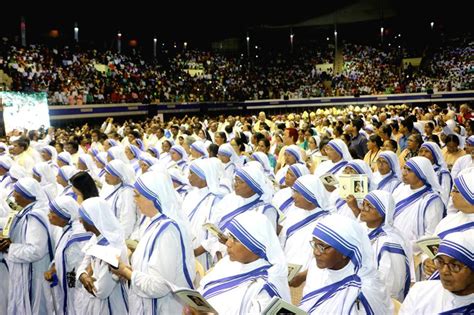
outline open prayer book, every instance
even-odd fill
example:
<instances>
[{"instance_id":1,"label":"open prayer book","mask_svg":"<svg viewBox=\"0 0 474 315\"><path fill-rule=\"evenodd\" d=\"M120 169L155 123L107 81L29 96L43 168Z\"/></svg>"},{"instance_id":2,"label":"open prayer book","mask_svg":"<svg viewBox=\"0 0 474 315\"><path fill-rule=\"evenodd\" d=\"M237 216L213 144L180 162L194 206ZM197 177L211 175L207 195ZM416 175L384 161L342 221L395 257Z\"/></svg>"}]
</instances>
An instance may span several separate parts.
<instances>
[{"instance_id":1,"label":"open prayer book","mask_svg":"<svg viewBox=\"0 0 474 315\"><path fill-rule=\"evenodd\" d=\"M336 176L330 173L326 173L321 176L320 177L321 182L325 185L330 186L335 186L338 184L338 180L337 180Z\"/></svg>"},{"instance_id":2,"label":"open prayer book","mask_svg":"<svg viewBox=\"0 0 474 315\"><path fill-rule=\"evenodd\" d=\"M118 268L118 261L117 257L120 257L121 253L121 251L111 246L94 245L87 249L87 250L85 254L88 255L95 257L102 260L110 265L114 268Z\"/></svg>"},{"instance_id":3,"label":"open prayer book","mask_svg":"<svg viewBox=\"0 0 474 315\"><path fill-rule=\"evenodd\" d=\"M203 227L209 231L212 234L219 238L220 237L224 237L224 235L222 231L215 225L211 223L207 223L203 224Z\"/></svg>"},{"instance_id":4,"label":"open prayer book","mask_svg":"<svg viewBox=\"0 0 474 315\"><path fill-rule=\"evenodd\" d=\"M368 193L368 176L364 174L340 174L339 177L339 196L343 199L352 194L356 199L363 199Z\"/></svg>"},{"instance_id":5,"label":"open prayer book","mask_svg":"<svg viewBox=\"0 0 474 315\"><path fill-rule=\"evenodd\" d=\"M178 299L184 307L189 307L201 313L205 313L218 314L218 313L209 303L198 291L188 288L178 287L170 282L165 280L167 285L173 293Z\"/></svg>"},{"instance_id":6,"label":"open prayer book","mask_svg":"<svg viewBox=\"0 0 474 315\"><path fill-rule=\"evenodd\" d=\"M290 281L298 274L302 267L302 265L294 264L288 264L288 282L292 282Z\"/></svg>"},{"instance_id":7,"label":"open prayer book","mask_svg":"<svg viewBox=\"0 0 474 315\"><path fill-rule=\"evenodd\" d=\"M273 297L273 298L268 305L261 313L263 315L274 315L285 314L303 315L307 314L307 313L295 306L291 304L286 302L280 298L276 297Z\"/></svg>"},{"instance_id":8,"label":"open prayer book","mask_svg":"<svg viewBox=\"0 0 474 315\"><path fill-rule=\"evenodd\" d=\"M428 237L423 237L416 241L416 242L424 254L425 253L430 259L434 259L438 251L441 239L439 237L435 236L432 236Z\"/></svg>"}]
</instances>

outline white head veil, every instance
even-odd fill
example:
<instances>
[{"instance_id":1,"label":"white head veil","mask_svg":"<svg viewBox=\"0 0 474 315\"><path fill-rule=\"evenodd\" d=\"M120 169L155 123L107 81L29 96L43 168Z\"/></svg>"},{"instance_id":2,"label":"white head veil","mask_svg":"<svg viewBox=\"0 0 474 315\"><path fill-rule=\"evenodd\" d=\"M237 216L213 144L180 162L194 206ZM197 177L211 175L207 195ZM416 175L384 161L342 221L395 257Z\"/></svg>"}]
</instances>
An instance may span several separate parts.
<instances>
[{"instance_id":1,"label":"white head veil","mask_svg":"<svg viewBox=\"0 0 474 315\"><path fill-rule=\"evenodd\" d=\"M218 155L221 155L229 157L231 162L235 164L236 165L240 165L241 163L241 161L239 157L235 151L230 144L231 143L227 143L220 145L218 151Z\"/></svg>"},{"instance_id":2,"label":"white head veil","mask_svg":"<svg viewBox=\"0 0 474 315\"><path fill-rule=\"evenodd\" d=\"M251 187L253 191L259 195L261 200L265 203L269 203L273 195L273 191L269 189L269 185L266 184L266 181L262 166L257 162L260 167L250 164L251 165L246 165L239 169L235 170L235 176L239 177L244 181Z\"/></svg>"},{"instance_id":3,"label":"white head veil","mask_svg":"<svg viewBox=\"0 0 474 315\"><path fill-rule=\"evenodd\" d=\"M437 177L433 169L431 162L425 157L418 156L409 159L406 163L406 166L409 168L415 173L417 177L421 179L425 185L429 186L435 191L436 191L439 195L442 189L440 185Z\"/></svg>"},{"instance_id":4,"label":"white head veil","mask_svg":"<svg viewBox=\"0 0 474 315\"><path fill-rule=\"evenodd\" d=\"M329 141L327 145L328 145L337 152L339 156L341 156L343 161L348 161L352 160L352 157L346 144L343 140L339 139L334 139Z\"/></svg>"},{"instance_id":5,"label":"white head veil","mask_svg":"<svg viewBox=\"0 0 474 315\"><path fill-rule=\"evenodd\" d=\"M473 273L474 269L474 258L473 254L474 250L474 229L470 229L466 230L449 234L441 241L438 251L437 256L444 255L451 257L457 260L467 266Z\"/></svg>"},{"instance_id":6,"label":"white head veil","mask_svg":"<svg viewBox=\"0 0 474 315\"><path fill-rule=\"evenodd\" d=\"M420 148L424 148L428 149L431 153L433 157L434 163L436 166L436 170L434 171L445 171L449 172L447 165L445 161L441 150L439 146L439 145L434 142L424 142L421 146Z\"/></svg>"},{"instance_id":7,"label":"white head veil","mask_svg":"<svg viewBox=\"0 0 474 315\"><path fill-rule=\"evenodd\" d=\"M14 191L21 194L25 198L38 202L38 205L45 205L47 200L46 195L40 185L35 179L26 177L18 180L14 185Z\"/></svg>"},{"instance_id":8,"label":"white head veil","mask_svg":"<svg viewBox=\"0 0 474 315\"><path fill-rule=\"evenodd\" d=\"M279 241L273 226L263 214L253 211L247 211L237 216L227 224L226 229L248 249L261 258L269 262L273 266L268 269L268 282L274 286L283 300L291 301L287 277L288 271L285 257Z\"/></svg>"},{"instance_id":9,"label":"white head veil","mask_svg":"<svg viewBox=\"0 0 474 315\"><path fill-rule=\"evenodd\" d=\"M105 170L110 174L116 177L120 178L123 184L128 185L133 185L135 181L135 173L133 169L130 164L127 164L120 160L112 160L106 165Z\"/></svg>"},{"instance_id":10,"label":"white head veil","mask_svg":"<svg viewBox=\"0 0 474 315\"><path fill-rule=\"evenodd\" d=\"M75 221L78 217L79 204L70 196L65 195L57 197L49 203L50 210L60 217L69 222Z\"/></svg>"},{"instance_id":11,"label":"white head veil","mask_svg":"<svg viewBox=\"0 0 474 315\"><path fill-rule=\"evenodd\" d=\"M209 157L209 154L206 147L205 143L201 141L196 141L191 144L190 148L201 154L202 157L207 158Z\"/></svg>"},{"instance_id":12,"label":"white head veil","mask_svg":"<svg viewBox=\"0 0 474 315\"><path fill-rule=\"evenodd\" d=\"M50 184L55 184L56 182L56 175L54 170L50 164L46 162L41 162L36 164L33 168L33 173L41 179L40 183L42 187L43 186Z\"/></svg>"},{"instance_id":13,"label":"white head veil","mask_svg":"<svg viewBox=\"0 0 474 315\"><path fill-rule=\"evenodd\" d=\"M355 159L348 162L345 167L350 167L355 170L358 174L365 174L368 176L369 184L369 191L373 189L374 189L375 186L373 180L373 174L371 169L368 164L364 161L359 159Z\"/></svg>"},{"instance_id":14,"label":"white head veil","mask_svg":"<svg viewBox=\"0 0 474 315\"><path fill-rule=\"evenodd\" d=\"M272 178L274 178L274 172L270 164L270 162L267 155L265 153L261 152L254 152L251 156L252 159L259 162L262 166L266 175Z\"/></svg>"},{"instance_id":15,"label":"white head veil","mask_svg":"<svg viewBox=\"0 0 474 315\"><path fill-rule=\"evenodd\" d=\"M197 159L192 162L189 167L190 171L194 173L200 178L206 181L209 191L213 194L218 195L222 195L223 193L220 188L219 177L222 174L219 169L217 164L209 159Z\"/></svg>"},{"instance_id":16,"label":"white head veil","mask_svg":"<svg viewBox=\"0 0 474 315\"><path fill-rule=\"evenodd\" d=\"M317 207L323 210L331 210L330 193L326 189L320 179L316 176L309 174L300 177L296 180L292 188L301 194L307 200L313 204Z\"/></svg>"},{"instance_id":17,"label":"white head veil","mask_svg":"<svg viewBox=\"0 0 474 315\"><path fill-rule=\"evenodd\" d=\"M402 178L401 170L398 157L394 152L390 151L384 151L380 153L379 158L384 158L382 159L386 160L389 165L391 170L400 181Z\"/></svg>"},{"instance_id":18,"label":"white head veil","mask_svg":"<svg viewBox=\"0 0 474 315\"><path fill-rule=\"evenodd\" d=\"M59 153L57 157L57 161L58 160L62 161L65 165L72 165L72 158L69 152L64 151L60 153Z\"/></svg>"},{"instance_id":19,"label":"white head veil","mask_svg":"<svg viewBox=\"0 0 474 315\"><path fill-rule=\"evenodd\" d=\"M115 147L111 147L107 152L108 156L109 157L113 160L120 160L128 164L129 162L129 161L126 155L125 156L124 148L120 146L113 146Z\"/></svg>"},{"instance_id":20,"label":"white head veil","mask_svg":"<svg viewBox=\"0 0 474 315\"><path fill-rule=\"evenodd\" d=\"M113 213L110 206L107 201L99 197L94 197L84 200L79 209L79 214L82 220L95 227L107 241L109 245L117 249L122 250L125 244L123 229L115 215Z\"/></svg>"},{"instance_id":21,"label":"white head veil","mask_svg":"<svg viewBox=\"0 0 474 315\"><path fill-rule=\"evenodd\" d=\"M40 150L43 152L47 152L46 153L51 156L51 160L54 162L56 162L58 157L58 154L56 148L52 146L49 145L44 147Z\"/></svg>"}]
</instances>

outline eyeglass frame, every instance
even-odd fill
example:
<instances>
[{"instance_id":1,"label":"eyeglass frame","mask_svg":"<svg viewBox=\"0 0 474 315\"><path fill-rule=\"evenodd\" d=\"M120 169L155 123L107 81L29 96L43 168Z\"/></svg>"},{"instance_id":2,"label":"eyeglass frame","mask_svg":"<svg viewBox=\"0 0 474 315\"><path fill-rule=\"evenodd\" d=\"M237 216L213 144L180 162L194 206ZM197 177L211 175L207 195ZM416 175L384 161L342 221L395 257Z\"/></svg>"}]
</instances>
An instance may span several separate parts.
<instances>
[{"instance_id":1,"label":"eyeglass frame","mask_svg":"<svg viewBox=\"0 0 474 315\"><path fill-rule=\"evenodd\" d=\"M438 270L441 271L444 267L446 265L448 266L448 270L453 273L458 273L460 272L467 266L463 264L462 266L458 264L455 264L451 262L446 263L444 260L439 257L435 257L433 260L433 262Z\"/></svg>"},{"instance_id":2,"label":"eyeglass frame","mask_svg":"<svg viewBox=\"0 0 474 315\"><path fill-rule=\"evenodd\" d=\"M320 254L324 254L325 253L327 249L332 248L332 246L328 245L324 246L320 244L317 244L315 240L310 240L309 242L311 247L313 250L317 250Z\"/></svg>"}]
</instances>

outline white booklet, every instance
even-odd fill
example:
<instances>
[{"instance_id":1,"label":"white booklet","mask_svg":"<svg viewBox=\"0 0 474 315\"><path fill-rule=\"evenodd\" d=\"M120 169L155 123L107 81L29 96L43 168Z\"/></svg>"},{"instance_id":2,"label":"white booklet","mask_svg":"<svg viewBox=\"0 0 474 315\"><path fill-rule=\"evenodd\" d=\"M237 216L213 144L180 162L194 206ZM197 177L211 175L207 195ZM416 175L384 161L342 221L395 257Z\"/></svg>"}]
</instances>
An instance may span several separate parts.
<instances>
[{"instance_id":1,"label":"white booklet","mask_svg":"<svg viewBox=\"0 0 474 315\"><path fill-rule=\"evenodd\" d=\"M294 264L288 264L288 282L292 282L290 281L298 274L302 267L302 265Z\"/></svg>"},{"instance_id":2,"label":"white booklet","mask_svg":"<svg viewBox=\"0 0 474 315\"><path fill-rule=\"evenodd\" d=\"M170 289L173 293L178 299L184 307L189 307L199 312L202 313L219 314L204 297L197 291L189 288L179 287L170 282L166 280L165 281Z\"/></svg>"},{"instance_id":3,"label":"white booklet","mask_svg":"<svg viewBox=\"0 0 474 315\"><path fill-rule=\"evenodd\" d=\"M121 251L111 246L95 245L94 245L87 249L86 254L97 258L102 260L110 265L114 268L118 268L118 261L117 257L120 257L121 253Z\"/></svg>"},{"instance_id":4,"label":"white booklet","mask_svg":"<svg viewBox=\"0 0 474 315\"><path fill-rule=\"evenodd\" d=\"M340 174L339 177L339 195L342 199L346 199L347 196L352 195L357 199L363 199L368 193L368 176L364 174Z\"/></svg>"},{"instance_id":5,"label":"white booklet","mask_svg":"<svg viewBox=\"0 0 474 315\"><path fill-rule=\"evenodd\" d=\"M291 304L286 302L280 298L274 296L268 305L261 313L263 315L276 315L285 314L303 315L307 314L306 312L295 306Z\"/></svg>"},{"instance_id":6,"label":"white booklet","mask_svg":"<svg viewBox=\"0 0 474 315\"><path fill-rule=\"evenodd\" d=\"M430 236L428 237L423 237L416 241L416 242L422 251L429 256L430 259L434 259L436 255L438 252L438 250L441 240L438 236Z\"/></svg>"}]
</instances>

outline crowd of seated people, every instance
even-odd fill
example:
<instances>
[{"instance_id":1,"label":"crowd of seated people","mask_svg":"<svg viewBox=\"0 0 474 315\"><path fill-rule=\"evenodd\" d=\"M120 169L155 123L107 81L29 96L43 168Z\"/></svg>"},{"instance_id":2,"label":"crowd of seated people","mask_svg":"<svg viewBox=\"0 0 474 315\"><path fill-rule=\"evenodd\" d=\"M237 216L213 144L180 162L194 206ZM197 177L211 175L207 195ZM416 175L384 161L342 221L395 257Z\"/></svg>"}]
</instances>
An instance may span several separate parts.
<instances>
[{"instance_id":1,"label":"crowd of seated people","mask_svg":"<svg viewBox=\"0 0 474 315\"><path fill-rule=\"evenodd\" d=\"M424 92L431 90L436 91L451 91L473 89L472 66L469 57L472 53L473 47L471 43L465 42L441 46L423 60L422 66L418 68L409 67L405 69L401 68L402 60L410 49L393 45L384 47L342 43L341 47L344 62L341 72L322 71L315 69L317 64L334 63L334 46L327 44L296 46L293 53L252 49L251 63L246 54L227 54L208 51L190 50L166 50L155 60L143 57L137 51L133 54L121 54L111 51L87 50L69 47L55 49L40 45L31 45L25 48L12 45L8 42L1 42L0 69L12 79L10 91L47 92L50 105L72 105L108 103L193 102L230 101L266 99L301 98L311 97ZM421 51L410 53L416 57L424 57Z\"/></svg>"},{"instance_id":2,"label":"crowd of seated people","mask_svg":"<svg viewBox=\"0 0 474 315\"><path fill-rule=\"evenodd\" d=\"M259 314L276 298L293 304L309 314L392 314L395 306L404 314L452 313L470 314L474 304L473 215L474 209L474 119L470 104L419 107L400 105L328 108L270 116L261 111L257 116L173 117L164 121L157 116L135 121L109 118L99 126L80 125L44 130L13 130L0 144L0 314L50 314L54 312L88 314L182 314L183 306L173 291L184 288L196 290L219 314ZM346 194L342 180L348 177L357 181L357 189ZM428 238L439 242L430 244L430 253L418 241ZM185 313L200 314L188 304ZM200 306L206 303L193 296ZM289 278L289 267L296 272Z\"/></svg>"}]
</instances>

